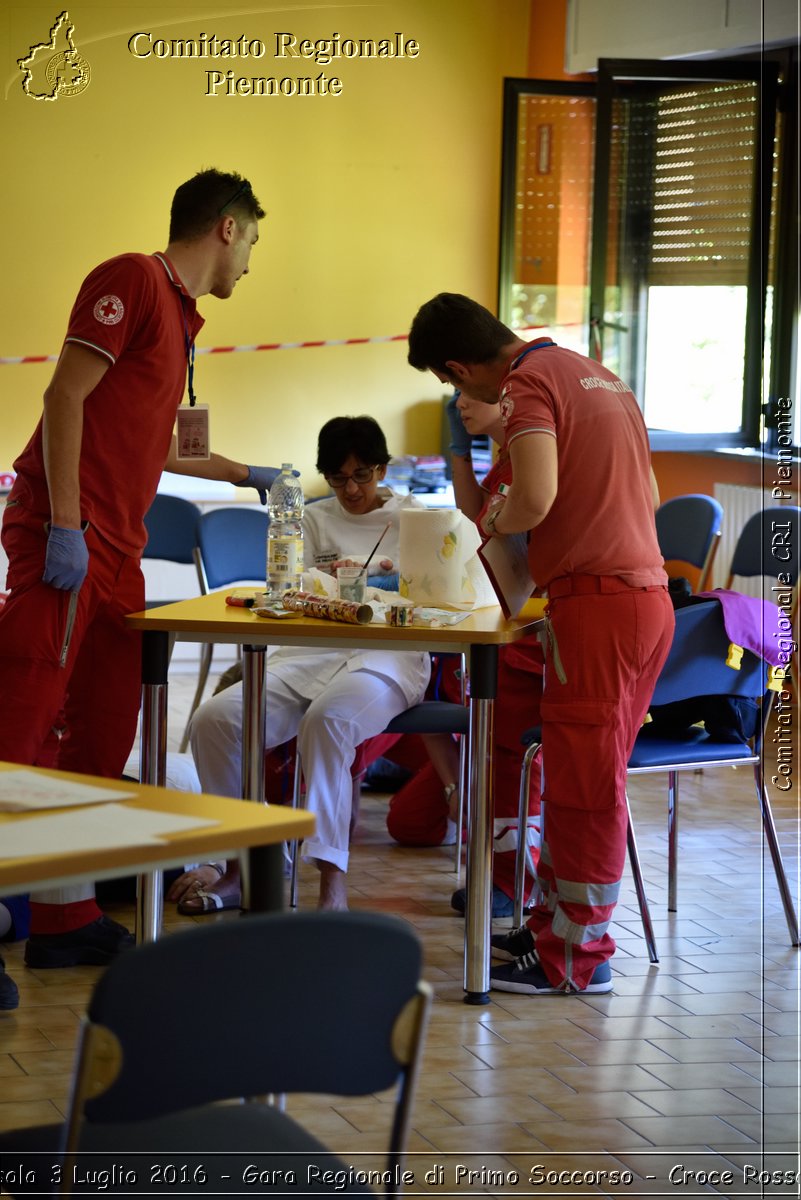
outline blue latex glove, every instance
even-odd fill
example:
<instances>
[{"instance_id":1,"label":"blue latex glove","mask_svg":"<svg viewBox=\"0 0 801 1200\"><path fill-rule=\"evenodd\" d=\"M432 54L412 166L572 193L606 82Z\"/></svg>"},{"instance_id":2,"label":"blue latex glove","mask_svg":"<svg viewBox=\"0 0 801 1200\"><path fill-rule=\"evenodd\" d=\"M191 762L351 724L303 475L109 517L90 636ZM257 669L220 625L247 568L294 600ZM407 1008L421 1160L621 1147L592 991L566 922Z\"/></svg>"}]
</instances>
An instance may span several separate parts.
<instances>
[{"instance_id":1,"label":"blue latex glove","mask_svg":"<svg viewBox=\"0 0 801 1200\"><path fill-rule=\"evenodd\" d=\"M235 486L244 487L252 487L257 490L262 505L266 505L268 501L268 493L273 483L281 472L281 468L271 467L248 466L248 475L243 479L236 482ZM292 473L297 476L301 473L296 470Z\"/></svg>"},{"instance_id":2,"label":"blue latex glove","mask_svg":"<svg viewBox=\"0 0 801 1200\"><path fill-rule=\"evenodd\" d=\"M399 574L396 572L389 574L368 576L366 585L384 590L395 591L399 590Z\"/></svg>"},{"instance_id":3,"label":"blue latex glove","mask_svg":"<svg viewBox=\"0 0 801 1200\"><path fill-rule=\"evenodd\" d=\"M51 526L48 537L43 581L58 589L72 591L79 590L87 574L89 562L89 554L86 545L83 531Z\"/></svg>"},{"instance_id":4,"label":"blue latex glove","mask_svg":"<svg viewBox=\"0 0 801 1200\"><path fill-rule=\"evenodd\" d=\"M457 389L446 405L446 413L450 429L451 437L449 448L451 454L460 457L465 457L470 454L472 445L472 436L465 427L459 411L456 406L461 392Z\"/></svg>"}]
</instances>

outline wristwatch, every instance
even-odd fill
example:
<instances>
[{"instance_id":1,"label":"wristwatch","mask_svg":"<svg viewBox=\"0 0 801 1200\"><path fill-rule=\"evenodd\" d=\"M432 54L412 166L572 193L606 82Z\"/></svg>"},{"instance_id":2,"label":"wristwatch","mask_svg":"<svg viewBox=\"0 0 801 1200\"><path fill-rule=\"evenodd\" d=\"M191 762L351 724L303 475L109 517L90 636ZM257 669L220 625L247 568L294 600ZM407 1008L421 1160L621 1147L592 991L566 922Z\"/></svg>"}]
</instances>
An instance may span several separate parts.
<instances>
[{"instance_id":1,"label":"wristwatch","mask_svg":"<svg viewBox=\"0 0 801 1200\"><path fill-rule=\"evenodd\" d=\"M492 511L488 516L485 523L485 528L490 534L494 534L496 522L501 510L500 506Z\"/></svg>"}]
</instances>

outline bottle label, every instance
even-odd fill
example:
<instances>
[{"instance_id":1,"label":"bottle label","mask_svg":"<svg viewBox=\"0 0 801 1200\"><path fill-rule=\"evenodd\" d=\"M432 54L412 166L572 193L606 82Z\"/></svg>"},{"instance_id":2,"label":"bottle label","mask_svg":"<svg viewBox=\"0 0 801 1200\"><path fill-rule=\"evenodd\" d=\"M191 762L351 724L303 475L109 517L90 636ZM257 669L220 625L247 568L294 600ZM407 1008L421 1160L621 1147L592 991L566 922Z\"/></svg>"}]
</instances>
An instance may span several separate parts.
<instances>
[{"instance_id":1,"label":"bottle label","mask_svg":"<svg viewBox=\"0 0 801 1200\"><path fill-rule=\"evenodd\" d=\"M272 580L288 584L295 581L303 572L303 539L294 536L286 537L279 536L268 539L268 572Z\"/></svg>"}]
</instances>

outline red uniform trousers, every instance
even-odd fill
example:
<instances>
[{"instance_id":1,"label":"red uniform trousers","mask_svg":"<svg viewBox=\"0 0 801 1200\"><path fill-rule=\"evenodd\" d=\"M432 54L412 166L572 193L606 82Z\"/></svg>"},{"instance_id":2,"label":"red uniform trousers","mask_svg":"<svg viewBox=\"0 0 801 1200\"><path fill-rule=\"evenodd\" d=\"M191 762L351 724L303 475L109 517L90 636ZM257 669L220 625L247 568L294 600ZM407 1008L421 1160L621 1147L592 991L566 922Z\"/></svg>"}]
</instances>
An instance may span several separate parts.
<instances>
[{"instance_id":1,"label":"red uniform trousers","mask_svg":"<svg viewBox=\"0 0 801 1200\"><path fill-rule=\"evenodd\" d=\"M500 648L497 698L495 706L493 755L495 808L494 829L493 883L513 899L521 764L524 750L521 744L522 734L529 728L539 724L543 655L537 638L528 638L512 646ZM387 818L388 831L401 845L440 845L445 835L448 813L443 794L443 784L430 762L392 797ZM526 895L533 887L539 834L540 786L539 772L535 769L532 773L529 801ZM441 698L457 702L461 699L459 683L449 670L443 674Z\"/></svg>"},{"instance_id":2,"label":"red uniform trousers","mask_svg":"<svg viewBox=\"0 0 801 1200\"><path fill-rule=\"evenodd\" d=\"M4 681L0 701L0 760L120 778L135 737L141 684L141 640L139 634L126 628L123 615L144 608L144 583L139 562L116 549L90 527L85 534L89 553L89 571L81 589L65 668L60 663L70 593L42 583L47 537L42 518L27 514L19 505L6 508L2 539L9 559L8 586L11 593L0 611L0 677ZM63 912L52 912L40 923L39 904L32 905L33 932L53 932L80 927L100 914L93 900L63 906ZM64 727L54 756L54 728Z\"/></svg>"},{"instance_id":3,"label":"red uniform trousers","mask_svg":"<svg viewBox=\"0 0 801 1200\"><path fill-rule=\"evenodd\" d=\"M547 653L542 705L544 838L537 872L542 896L528 924L536 939L536 953L552 986L586 987L596 967L612 955L616 945L607 931L619 893L627 843L626 770L634 740L646 714L657 678L673 641L674 613L666 587L632 588L614 576L575 576L559 579L550 586L548 613L552 637ZM567 681L557 678L560 665Z\"/></svg>"}]
</instances>

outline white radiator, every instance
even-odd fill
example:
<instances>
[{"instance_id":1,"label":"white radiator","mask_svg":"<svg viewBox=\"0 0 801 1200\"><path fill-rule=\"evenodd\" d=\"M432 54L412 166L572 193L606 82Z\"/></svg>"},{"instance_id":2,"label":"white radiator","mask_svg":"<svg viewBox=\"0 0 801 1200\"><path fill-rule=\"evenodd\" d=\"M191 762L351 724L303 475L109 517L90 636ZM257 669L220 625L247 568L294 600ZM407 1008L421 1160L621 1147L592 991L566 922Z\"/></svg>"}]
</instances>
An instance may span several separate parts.
<instances>
[{"instance_id":1,"label":"white radiator","mask_svg":"<svg viewBox=\"0 0 801 1200\"><path fill-rule=\"evenodd\" d=\"M735 546L741 532L748 519L767 506L774 506L778 503L772 496L770 491L759 488L725 483L714 483L714 496L724 509L721 541L717 552L712 574L712 587L723 587L726 583ZM762 593L762 585L759 577L748 579L737 577L734 582L736 590L745 594L760 597Z\"/></svg>"}]
</instances>

